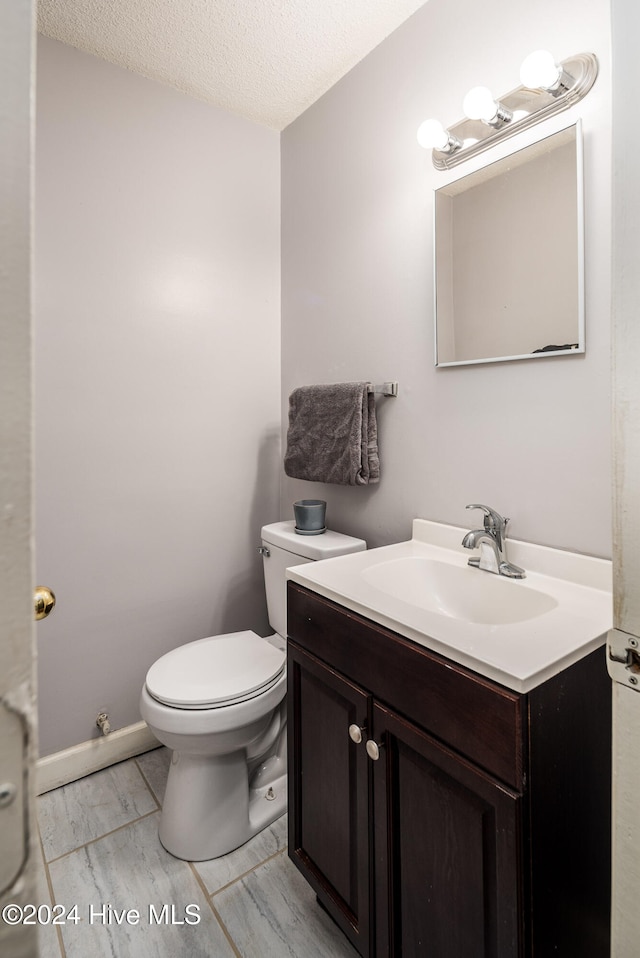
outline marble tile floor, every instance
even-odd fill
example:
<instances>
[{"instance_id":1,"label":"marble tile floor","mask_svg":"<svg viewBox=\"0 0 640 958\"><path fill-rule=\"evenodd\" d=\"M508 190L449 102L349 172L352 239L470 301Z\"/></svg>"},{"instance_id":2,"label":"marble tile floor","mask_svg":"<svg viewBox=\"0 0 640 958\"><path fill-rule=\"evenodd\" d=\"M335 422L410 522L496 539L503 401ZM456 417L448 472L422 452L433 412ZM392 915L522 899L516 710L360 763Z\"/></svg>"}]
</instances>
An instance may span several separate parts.
<instances>
[{"instance_id":1,"label":"marble tile floor","mask_svg":"<svg viewBox=\"0 0 640 958\"><path fill-rule=\"evenodd\" d=\"M171 857L159 843L157 829L170 753L162 747L40 796L37 801L42 853L39 878L39 904L75 909L64 924L39 926L40 958L239 958L355 958L356 952L316 902L315 895L286 856L286 815L239 849L220 859L192 864Z\"/></svg>"}]
</instances>

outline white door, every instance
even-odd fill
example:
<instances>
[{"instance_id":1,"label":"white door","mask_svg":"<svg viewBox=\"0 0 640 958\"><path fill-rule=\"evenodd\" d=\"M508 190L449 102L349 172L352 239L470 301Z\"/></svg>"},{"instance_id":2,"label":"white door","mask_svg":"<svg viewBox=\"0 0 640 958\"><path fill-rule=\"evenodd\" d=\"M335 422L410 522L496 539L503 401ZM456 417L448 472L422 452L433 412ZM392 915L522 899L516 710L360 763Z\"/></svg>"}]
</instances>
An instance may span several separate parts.
<instances>
[{"instance_id":1,"label":"white door","mask_svg":"<svg viewBox=\"0 0 640 958\"><path fill-rule=\"evenodd\" d=\"M17 958L31 958L37 954L36 929L19 924L20 906L34 901L33 854L36 833L33 827L33 780L35 725L33 616L31 464L31 320L30 316L32 61L34 37L32 0L15 0L0 3L0 580L0 954Z\"/></svg>"},{"instance_id":2,"label":"white door","mask_svg":"<svg viewBox=\"0 0 640 958\"><path fill-rule=\"evenodd\" d=\"M613 803L614 828L612 958L636 958L640 953L640 386L640 183L637 171L640 153L640 129L637 122L637 94L640 87L640 66L637 55L637 38L640 32L640 11L636 0L612 0L613 72L613 304L614 514L614 629L609 638L609 670L614 682L614 770Z\"/></svg>"}]
</instances>

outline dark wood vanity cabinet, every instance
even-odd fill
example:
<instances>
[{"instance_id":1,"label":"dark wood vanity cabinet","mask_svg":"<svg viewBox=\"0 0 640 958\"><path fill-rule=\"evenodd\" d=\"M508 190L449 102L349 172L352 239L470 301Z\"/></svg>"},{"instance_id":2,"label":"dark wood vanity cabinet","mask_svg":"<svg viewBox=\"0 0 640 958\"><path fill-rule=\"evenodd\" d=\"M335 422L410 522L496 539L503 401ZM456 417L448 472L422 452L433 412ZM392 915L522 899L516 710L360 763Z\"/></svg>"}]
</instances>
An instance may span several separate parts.
<instances>
[{"instance_id":1,"label":"dark wood vanity cabinet","mask_svg":"<svg viewBox=\"0 0 640 958\"><path fill-rule=\"evenodd\" d=\"M525 695L513 692L299 586L289 582L289 855L314 889L320 902L363 956L450 958L609 958L610 864L611 691L601 648Z\"/></svg>"}]
</instances>

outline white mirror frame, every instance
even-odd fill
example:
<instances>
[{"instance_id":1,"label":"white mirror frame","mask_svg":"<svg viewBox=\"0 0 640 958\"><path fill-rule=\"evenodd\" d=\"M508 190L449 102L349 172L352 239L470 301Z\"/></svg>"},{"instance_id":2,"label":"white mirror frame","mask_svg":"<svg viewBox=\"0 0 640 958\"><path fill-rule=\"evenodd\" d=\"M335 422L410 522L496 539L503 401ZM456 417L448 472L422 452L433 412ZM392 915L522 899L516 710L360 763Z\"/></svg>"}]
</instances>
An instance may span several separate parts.
<instances>
[{"instance_id":1,"label":"white mirror frame","mask_svg":"<svg viewBox=\"0 0 640 958\"><path fill-rule=\"evenodd\" d=\"M584 284L584 182L582 125L579 119L562 130L554 131L494 162L507 164L513 155L536 145L557 134L575 127L577 208L576 226L577 262L577 277L578 347L570 350L552 350L541 352L486 357L442 362L438 362L437 267L436 202L437 189L445 189L469 176L473 177L482 173L482 168L474 172L450 181L446 186L434 189L433 204L433 272L434 294L434 332L435 364L439 369L454 366L474 365L519 360L534 360L562 356L566 357L585 354L585 307Z\"/></svg>"}]
</instances>

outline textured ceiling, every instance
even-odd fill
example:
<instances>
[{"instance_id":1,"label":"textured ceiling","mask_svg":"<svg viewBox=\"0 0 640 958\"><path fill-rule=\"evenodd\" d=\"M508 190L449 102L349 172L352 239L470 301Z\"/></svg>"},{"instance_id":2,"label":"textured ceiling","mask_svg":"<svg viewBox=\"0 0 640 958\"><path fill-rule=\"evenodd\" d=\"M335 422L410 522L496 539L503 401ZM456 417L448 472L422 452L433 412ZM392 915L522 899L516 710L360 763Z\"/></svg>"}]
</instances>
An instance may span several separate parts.
<instances>
[{"instance_id":1,"label":"textured ceiling","mask_svg":"<svg viewBox=\"0 0 640 958\"><path fill-rule=\"evenodd\" d=\"M279 130L289 124L422 5L426 0L215 0L38 0L38 28L42 33L148 77L169 84L182 91L257 122Z\"/></svg>"}]
</instances>

